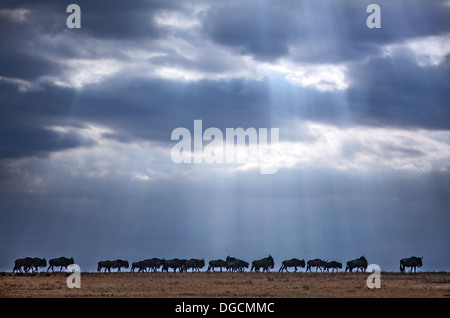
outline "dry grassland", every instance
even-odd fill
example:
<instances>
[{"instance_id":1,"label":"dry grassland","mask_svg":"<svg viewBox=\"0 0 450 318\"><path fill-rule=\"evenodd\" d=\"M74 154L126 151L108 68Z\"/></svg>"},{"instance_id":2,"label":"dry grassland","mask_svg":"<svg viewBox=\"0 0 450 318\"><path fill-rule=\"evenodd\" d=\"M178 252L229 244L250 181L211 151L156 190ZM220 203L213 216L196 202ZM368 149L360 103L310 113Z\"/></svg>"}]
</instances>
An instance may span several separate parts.
<instances>
[{"instance_id":1,"label":"dry grassland","mask_svg":"<svg viewBox=\"0 0 450 318\"><path fill-rule=\"evenodd\" d=\"M137 298L146 297L153 298L166 297L187 298L191 297L214 298L244 298L249 297L266 298L343 297L361 297L365 298L386 297L430 297L435 298L450 297L450 273L421 273L415 274L381 273L381 289L368 289L365 283L370 273L201 273L81 273L81 289L68 289L66 282L68 274L64 273L25 275L5 273L0 273L0 297L81 297L85 298L96 297L130 297Z\"/></svg>"}]
</instances>

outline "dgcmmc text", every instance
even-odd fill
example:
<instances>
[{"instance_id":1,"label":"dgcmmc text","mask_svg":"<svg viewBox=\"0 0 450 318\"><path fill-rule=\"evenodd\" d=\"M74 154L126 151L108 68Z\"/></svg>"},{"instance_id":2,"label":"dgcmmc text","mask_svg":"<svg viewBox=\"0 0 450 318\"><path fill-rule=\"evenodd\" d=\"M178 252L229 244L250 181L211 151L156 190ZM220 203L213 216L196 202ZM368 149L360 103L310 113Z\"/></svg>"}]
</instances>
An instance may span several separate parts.
<instances>
[{"instance_id":1,"label":"dgcmmc text","mask_svg":"<svg viewBox=\"0 0 450 318\"><path fill-rule=\"evenodd\" d=\"M209 311L209 310L222 313L228 312L233 313L239 312L240 313L274 313L274 303L258 302L244 302L236 303L232 302L228 303L220 302L219 307L201 304L187 304L183 301L182 304L178 304L175 308L175 312L180 313L201 313L205 316Z\"/></svg>"}]
</instances>

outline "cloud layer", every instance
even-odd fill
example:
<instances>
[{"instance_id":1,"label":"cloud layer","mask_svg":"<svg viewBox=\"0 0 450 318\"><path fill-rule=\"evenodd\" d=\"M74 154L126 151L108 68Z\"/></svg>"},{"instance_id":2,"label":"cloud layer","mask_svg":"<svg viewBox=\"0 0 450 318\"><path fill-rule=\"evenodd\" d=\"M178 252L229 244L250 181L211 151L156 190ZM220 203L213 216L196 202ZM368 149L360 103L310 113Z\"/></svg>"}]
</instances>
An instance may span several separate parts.
<instances>
[{"instance_id":1,"label":"cloud layer","mask_svg":"<svg viewBox=\"0 0 450 318\"><path fill-rule=\"evenodd\" d=\"M0 167L0 214L3 219L0 256L8 268L12 257L35 251L65 251L51 238L67 230L73 240L72 249L87 261L91 258L82 248L96 241L106 254L129 248L131 257L140 257L147 243L156 254L175 255L181 253L213 254L212 251L266 254L268 249L280 250L279 257L291 258L290 250L316 257L339 250L346 257L359 257L367 249L393 267L385 255L428 251L434 267L449 263L441 248L449 239L445 227L450 225L448 210L450 154L450 8L446 1L377 1L381 8L381 30L366 27L368 1L247 1L233 2L209 1L80 1L82 29L67 29L67 1L3 1L0 6ZM280 144L272 146L272 165L279 167L278 174L261 180L258 163L230 164L174 164L169 155L175 142L170 139L172 131L180 126L192 130L195 119L202 119L204 128L280 128ZM331 246L320 236L329 231L340 245ZM351 248L352 230L363 236L357 248ZM393 249L369 247L370 241L379 239ZM124 241L134 242L135 249L112 239L117 231ZM20 237L36 240L33 250ZM233 232L232 239L213 237L214 231L224 236ZM64 225L68 219L74 222L70 231ZM433 250L428 245L440 241Z\"/></svg>"}]
</instances>

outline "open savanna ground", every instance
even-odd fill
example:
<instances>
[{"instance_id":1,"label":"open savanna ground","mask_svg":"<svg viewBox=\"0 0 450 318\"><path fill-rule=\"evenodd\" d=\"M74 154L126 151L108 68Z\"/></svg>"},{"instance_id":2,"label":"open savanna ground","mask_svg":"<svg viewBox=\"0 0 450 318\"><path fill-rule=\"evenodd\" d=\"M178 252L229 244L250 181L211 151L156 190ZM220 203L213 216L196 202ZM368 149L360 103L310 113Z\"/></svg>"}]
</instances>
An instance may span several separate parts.
<instances>
[{"instance_id":1,"label":"open savanna ground","mask_svg":"<svg viewBox=\"0 0 450 318\"><path fill-rule=\"evenodd\" d=\"M32 274L22 274L0 273L0 297L112 297L148 297L152 298L167 297L186 298L191 297L214 298L238 298L253 297L257 298L320 297L425 297L439 298L444 297L450 297L450 273L427 273L407 274L381 272L381 289L370 289L365 285L370 273L209 273L205 272L195 273L126 273L81 273L81 289L71 289L67 287L66 281L69 274L65 273L48 274L44 273Z\"/></svg>"}]
</instances>

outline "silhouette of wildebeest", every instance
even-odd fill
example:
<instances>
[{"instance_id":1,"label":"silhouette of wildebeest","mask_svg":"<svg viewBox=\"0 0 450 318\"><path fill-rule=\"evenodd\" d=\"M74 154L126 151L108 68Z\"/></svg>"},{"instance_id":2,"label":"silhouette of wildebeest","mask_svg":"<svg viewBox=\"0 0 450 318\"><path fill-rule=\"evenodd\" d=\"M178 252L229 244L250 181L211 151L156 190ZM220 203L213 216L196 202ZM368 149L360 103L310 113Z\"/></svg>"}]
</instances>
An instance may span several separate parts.
<instances>
[{"instance_id":1,"label":"silhouette of wildebeest","mask_svg":"<svg viewBox=\"0 0 450 318\"><path fill-rule=\"evenodd\" d=\"M151 269L154 272L158 271L157 270L161 265L161 259L157 258L153 258L151 259L147 259L143 261L145 268L149 270Z\"/></svg>"},{"instance_id":2,"label":"silhouette of wildebeest","mask_svg":"<svg viewBox=\"0 0 450 318\"><path fill-rule=\"evenodd\" d=\"M131 270L133 273L135 269L138 269L138 272L147 272L151 270L152 272L156 272L161 265L161 261L159 258L153 257L155 258L145 259L146 260L131 263Z\"/></svg>"},{"instance_id":3,"label":"silhouette of wildebeest","mask_svg":"<svg viewBox=\"0 0 450 318\"><path fill-rule=\"evenodd\" d=\"M112 266L109 268L117 268L119 273L120 272L122 267L126 268L129 268L129 264L127 260L123 260L119 259L118 260L112 261Z\"/></svg>"},{"instance_id":4,"label":"silhouette of wildebeest","mask_svg":"<svg viewBox=\"0 0 450 318\"><path fill-rule=\"evenodd\" d=\"M153 258L151 259L146 259L141 261L135 262L132 263L131 272L134 272L135 269L138 269L138 272L146 272L151 270L156 273L157 269L161 266L161 260L157 258Z\"/></svg>"},{"instance_id":5,"label":"silhouette of wildebeest","mask_svg":"<svg viewBox=\"0 0 450 318\"><path fill-rule=\"evenodd\" d=\"M252 265L250 271L252 271L254 270L259 272L260 268L261 268L266 272L270 271L269 268L273 269L274 265L274 261L271 255L268 256L268 257L258 260L254 260L252 263Z\"/></svg>"},{"instance_id":6,"label":"silhouette of wildebeest","mask_svg":"<svg viewBox=\"0 0 450 318\"><path fill-rule=\"evenodd\" d=\"M17 271L20 273L23 273L22 268L24 268L25 269L28 264L31 264L31 257L27 257L25 258L17 259L15 260L15 264L13 268L13 273Z\"/></svg>"},{"instance_id":7,"label":"silhouette of wildebeest","mask_svg":"<svg viewBox=\"0 0 450 318\"><path fill-rule=\"evenodd\" d=\"M346 273L348 269L351 273L353 269L353 268L357 268L357 272L360 268L362 273L363 272L367 270L368 264L366 258L363 256L362 255L359 259L355 259L347 262L347 265L345 271Z\"/></svg>"},{"instance_id":8,"label":"silhouette of wildebeest","mask_svg":"<svg viewBox=\"0 0 450 318\"><path fill-rule=\"evenodd\" d=\"M132 262L131 268L130 271L133 272L134 272L135 269L138 269L138 272L142 272L143 271L145 272L147 268L144 261L139 261L135 262Z\"/></svg>"},{"instance_id":9,"label":"silhouette of wildebeest","mask_svg":"<svg viewBox=\"0 0 450 318\"><path fill-rule=\"evenodd\" d=\"M51 269L53 273L54 271L54 267L60 267L60 272L61 272L63 267L67 269L67 266L70 265L74 264L74 262L73 258L60 257L60 258L49 259L49 266L47 270L47 272Z\"/></svg>"},{"instance_id":10,"label":"silhouette of wildebeest","mask_svg":"<svg viewBox=\"0 0 450 318\"><path fill-rule=\"evenodd\" d=\"M216 271L213 269L219 267L220 268L220 272L222 272L222 267L225 267L225 269L227 265L226 261L222 260L223 259L220 259L216 260L211 260L209 263L208 270L207 268L208 273L212 268L213 273L214 272Z\"/></svg>"},{"instance_id":11,"label":"silhouette of wildebeest","mask_svg":"<svg viewBox=\"0 0 450 318\"><path fill-rule=\"evenodd\" d=\"M17 271L21 273L26 272L24 273L28 272L28 269L32 267L33 262L33 258L29 257L25 257L27 258L16 259L15 262L15 264L13 270L13 274L16 270ZM22 270L23 268L23 272Z\"/></svg>"},{"instance_id":12,"label":"silhouette of wildebeest","mask_svg":"<svg viewBox=\"0 0 450 318\"><path fill-rule=\"evenodd\" d=\"M226 261L226 265L227 271L237 272L236 271L242 272L247 268L249 267L249 263L247 262L233 257L227 256Z\"/></svg>"},{"instance_id":13,"label":"silhouette of wildebeest","mask_svg":"<svg viewBox=\"0 0 450 318\"><path fill-rule=\"evenodd\" d=\"M105 271L105 272L109 270L107 269L110 268L112 263L112 261L108 260L104 261L99 261L98 263L97 272L101 272L101 271L104 267Z\"/></svg>"},{"instance_id":14,"label":"silhouette of wildebeest","mask_svg":"<svg viewBox=\"0 0 450 318\"><path fill-rule=\"evenodd\" d=\"M305 262L303 259L301 260L295 258L288 260L284 260L282 263L282 265L279 270L279 272L281 272L285 269L288 273L288 267L295 267L295 271L293 272L297 272L298 268L299 267L304 268L305 266Z\"/></svg>"},{"instance_id":15,"label":"silhouette of wildebeest","mask_svg":"<svg viewBox=\"0 0 450 318\"><path fill-rule=\"evenodd\" d=\"M168 272L168 268L172 268L174 273L178 268L179 272L182 272L186 267L186 260L182 259L174 258L176 259L166 260L161 260L162 269L161 270L163 273L164 271Z\"/></svg>"},{"instance_id":16,"label":"silhouette of wildebeest","mask_svg":"<svg viewBox=\"0 0 450 318\"><path fill-rule=\"evenodd\" d=\"M186 261L185 267L186 271L191 268L193 273L195 271L199 272L201 268L205 267L205 263L204 259L190 259Z\"/></svg>"},{"instance_id":17,"label":"silhouette of wildebeest","mask_svg":"<svg viewBox=\"0 0 450 318\"><path fill-rule=\"evenodd\" d=\"M311 268L314 267L316 267L316 273L320 268L321 273L327 262L323 260L319 259L312 259L314 260L309 260L307 261L307 265L306 272L308 272L308 269L311 273Z\"/></svg>"},{"instance_id":18,"label":"silhouette of wildebeest","mask_svg":"<svg viewBox=\"0 0 450 318\"><path fill-rule=\"evenodd\" d=\"M129 268L129 264L127 260L123 261L125 260L117 259L119 260L109 261L111 260L103 261L99 261L98 264L97 272L101 272L101 268L105 268L105 271L111 272L111 268L117 268L119 273L120 272L122 267L127 268Z\"/></svg>"},{"instance_id":19,"label":"silhouette of wildebeest","mask_svg":"<svg viewBox=\"0 0 450 318\"><path fill-rule=\"evenodd\" d=\"M33 273L38 272L38 268L47 266L47 262L45 258L41 259L36 257L37 258L25 257L27 258L19 259L15 260L15 265L13 269L13 272L18 271L23 274L22 269L26 274L31 269Z\"/></svg>"},{"instance_id":20,"label":"silhouette of wildebeest","mask_svg":"<svg viewBox=\"0 0 450 318\"><path fill-rule=\"evenodd\" d=\"M337 271L339 271L339 269L342 269L342 263L335 261L329 261L331 262L326 262L324 269L325 270L328 272L329 272L330 267L334 273L335 269Z\"/></svg>"},{"instance_id":21,"label":"silhouette of wildebeest","mask_svg":"<svg viewBox=\"0 0 450 318\"><path fill-rule=\"evenodd\" d=\"M33 272L38 272L38 268L41 267L45 267L47 266L47 262L45 258L36 258L38 257L34 258L33 259L31 268L35 267L34 268Z\"/></svg>"},{"instance_id":22,"label":"silhouette of wildebeest","mask_svg":"<svg viewBox=\"0 0 450 318\"><path fill-rule=\"evenodd\" d=\"M412 257L400 259L400 271L403 273L405 271L405 267L409 267L411 268L410 273L414 269L415 274L416 272L416 267L419 267L419 269L422 265L422 261L423 257L418 257L412 256Z\"/></svg>"}]
</instances>

